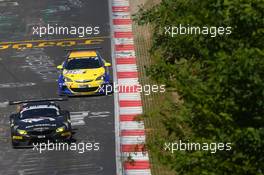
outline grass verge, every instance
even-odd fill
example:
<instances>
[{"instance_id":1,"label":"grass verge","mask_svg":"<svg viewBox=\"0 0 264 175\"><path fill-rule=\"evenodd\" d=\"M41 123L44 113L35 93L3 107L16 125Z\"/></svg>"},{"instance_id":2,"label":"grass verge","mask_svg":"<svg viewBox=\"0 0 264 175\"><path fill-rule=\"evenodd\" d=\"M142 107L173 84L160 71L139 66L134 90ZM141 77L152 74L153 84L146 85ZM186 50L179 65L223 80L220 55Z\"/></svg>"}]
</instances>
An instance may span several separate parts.
<instances>
[{"instance_id":1,"label":"grass verge","mask_svg":"<svg viewBox=\"0 0 264 175\"><path fill-rule=\"evenodd\" d=\"M148 85L155 84L146 74L146 68L155 62L150 58L149 50L151 47L151 30L152 32L151 26L147 25L143 26L139 26L134 23L133 26L133 30L136 49L137 63L139 68L140 78L140 82L143 86ZM158 117L161 115L155 115L155 114L165 99L165 94L159 93L153 93L149 95L142 94L143 105L144 113L144 120L147 133L147 144L154 144L156 136L162 133L166 133L165 129L162 124L162 118ZM151 170L153 175L176 175L172 171L168 170L168 168L159 163L158 158L154 156L150 150L149 152L150 156L151 166ZM144 8L149 8L159 2L161 0L130 0L131 10L132 14L136 13L139 7L143 5Z\"/></svg>"}]
</instances>

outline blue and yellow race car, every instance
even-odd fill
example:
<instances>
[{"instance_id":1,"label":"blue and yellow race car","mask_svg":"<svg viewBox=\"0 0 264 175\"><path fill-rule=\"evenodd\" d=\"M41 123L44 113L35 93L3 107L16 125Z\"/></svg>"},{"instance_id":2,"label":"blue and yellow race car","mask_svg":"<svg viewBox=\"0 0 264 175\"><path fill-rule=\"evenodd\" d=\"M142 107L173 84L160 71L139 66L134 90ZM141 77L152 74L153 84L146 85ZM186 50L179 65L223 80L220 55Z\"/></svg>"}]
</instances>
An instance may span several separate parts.
<instances>
[{"instance_id":1,"label":"blue and yellow race car","mask_svg":"<svg viewBox=\"0 0 264 175\"><path fill-rule=\"evenodd\" d=\"M98 51L95 47L94 49L78 49L68 50L67 59L60 65L56 67L61 71L58 81L58 89L59 95L66 95L71 96L78 95L84 95L103 94L105 93L102 87L104 87L108 84L110 84L110 75L108 67L112 65L105 61L101 56Z\"/></svg>"}]
</instances>

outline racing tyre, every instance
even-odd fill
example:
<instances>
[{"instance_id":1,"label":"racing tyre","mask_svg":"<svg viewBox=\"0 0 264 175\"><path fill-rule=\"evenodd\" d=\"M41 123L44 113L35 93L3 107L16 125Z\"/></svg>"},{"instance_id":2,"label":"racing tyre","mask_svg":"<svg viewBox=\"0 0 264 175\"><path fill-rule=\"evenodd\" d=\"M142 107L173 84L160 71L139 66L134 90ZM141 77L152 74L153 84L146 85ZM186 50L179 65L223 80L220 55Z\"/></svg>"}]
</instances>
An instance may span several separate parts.
<instances>
[{"instance_id":1,"label":"racing tyre","mask_svg":"<svg viewBox=\"0 0 264 175\"><path fill-rule=\"evenodd\" d=\"M15 150L18 146L19 148L19 143L12 141L12 146Z\"/></svg>"}]
</instances>

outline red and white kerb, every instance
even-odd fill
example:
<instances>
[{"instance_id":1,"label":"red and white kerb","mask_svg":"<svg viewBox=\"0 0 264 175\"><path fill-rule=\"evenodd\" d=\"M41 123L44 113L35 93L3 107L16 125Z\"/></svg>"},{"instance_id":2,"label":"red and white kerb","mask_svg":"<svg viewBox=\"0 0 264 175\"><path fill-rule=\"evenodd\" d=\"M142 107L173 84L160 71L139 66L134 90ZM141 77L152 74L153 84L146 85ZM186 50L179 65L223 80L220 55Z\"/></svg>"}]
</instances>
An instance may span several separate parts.
<instances>
[{"instance_id":1,"label":"red and white kerb","mask_svg":"<svg viewBox=\"0 0 264 175\"><path fill-rule=\"evenodd\" d=\"M142 103L140 93L136 91L130 91L129 88L125 88L118 92L119 110L120 128L121 136L120 140L121 144L122 163L125 175L151 175L149 157L145 145L145 129L143 121L139 121L137 118L138 115L142 114ZM113 0L112 8L113 20L114 37L115 51L115 57L117 75L117 82L119 86L139 86L138 69L136 62L136 59L134 42L132 28L132 22L130 13L129 0Z\"/></svg>"}]
</instances>

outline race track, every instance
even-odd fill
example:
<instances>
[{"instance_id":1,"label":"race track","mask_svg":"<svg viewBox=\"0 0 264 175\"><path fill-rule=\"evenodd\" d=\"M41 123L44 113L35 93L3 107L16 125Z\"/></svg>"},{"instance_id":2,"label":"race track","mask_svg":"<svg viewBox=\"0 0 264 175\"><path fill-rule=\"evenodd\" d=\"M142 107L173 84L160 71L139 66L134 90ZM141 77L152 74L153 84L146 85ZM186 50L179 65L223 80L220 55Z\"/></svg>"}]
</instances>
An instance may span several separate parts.
<instances>
[{"instance_id":1,"label":"race track","mask_svg":"<svg viewBox=\"0 0 264 175\"><path fill-rule=\"evenodd\" d=\"M0 174L7 175L97 175L116 175L115 148L114 107L114 100L113 96L74 97L64 102L58 102L62 107L70 111L74 130L76 132L74 136L77 143L84 142L100 143L100 151L87 151L83 153L78 153L78 151L45 151L41 153L30 148L26 149L13 149L11 146L9 120L9 115L16 110L16 106L7 106L5 102L12 100L19 100L49 98L58 97L57 92L57 78L59 73L56 68L64 59L66 53L63 49L72 48L98 46L102 47L101 54L107 61L111 62L111 50L109 16L109 6L107 0L16 0L2 0L0 3ZM100 29L100 34L87 36L82 38L78 36L58 35L48 35L40 37L32 33L32 26L47 25L48 24L67 26L98 26Z\"/></svg>"}]
</instances>

